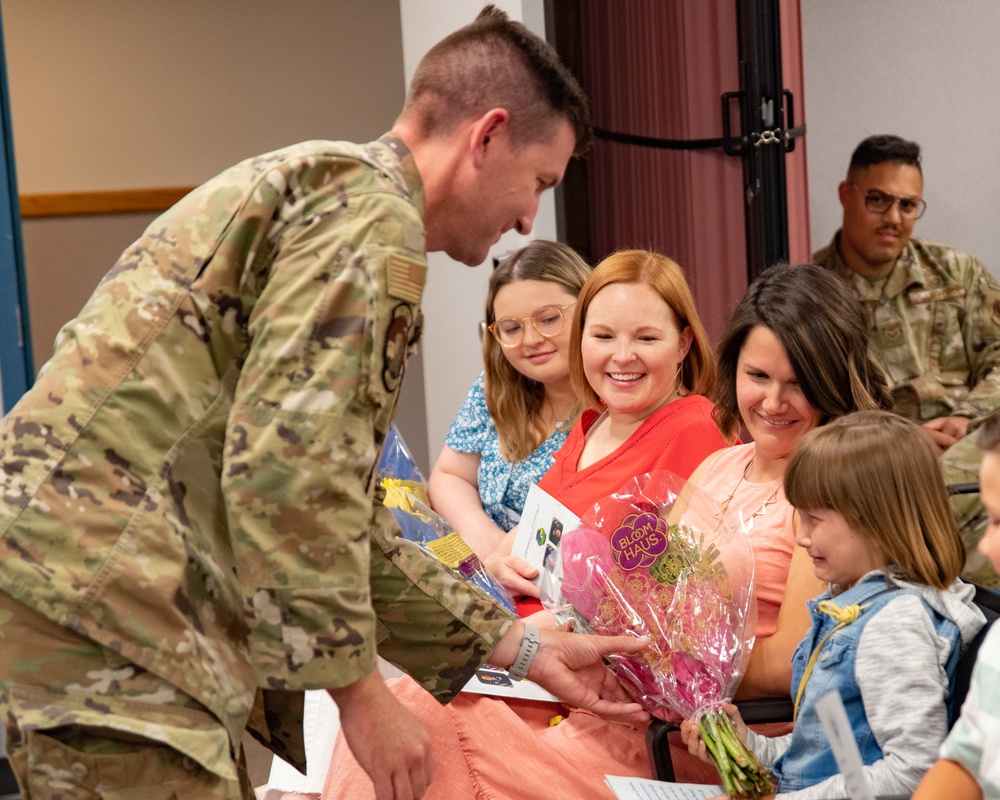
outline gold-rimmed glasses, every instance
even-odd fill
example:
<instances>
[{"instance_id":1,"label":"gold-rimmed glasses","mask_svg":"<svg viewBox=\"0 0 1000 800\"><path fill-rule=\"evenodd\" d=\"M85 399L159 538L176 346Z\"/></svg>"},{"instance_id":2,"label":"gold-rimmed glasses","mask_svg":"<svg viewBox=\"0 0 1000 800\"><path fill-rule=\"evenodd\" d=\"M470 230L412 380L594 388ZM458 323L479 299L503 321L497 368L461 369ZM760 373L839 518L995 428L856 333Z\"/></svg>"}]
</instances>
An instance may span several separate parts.
<instances>
[{"instance_id":1,"label":"gold-rimmed glasses","mask_svg":"<svg viewBox=\"0 0 1000 800\"><path fill-rule=\"evenodd\" d=\"M908 219L919 219L926 209L926 203L921 197L898 195L873 188L865 191L853 183L849 184L858 191L863 193L866 208L873 213L884 214L894 203L898 205L901 216Z\"/></svg>"},{"instance_id":2,"label":"gold-rimmed glasses","mask_svg":"<svg viewBox=\"0 0 1000 800\"><path fill-rule=\"evenodd\" d=\"M575 302L561 306L547 306L537 310L531 315L522 319L508 318L503 318L496 321L486 328L503 347L513 347L518 345L522 342L526 326L530 323L536 332L542 337L549 338L556 336L561 332L565 323L565 311L575 305Z\"/></svg>"}]
</instances>

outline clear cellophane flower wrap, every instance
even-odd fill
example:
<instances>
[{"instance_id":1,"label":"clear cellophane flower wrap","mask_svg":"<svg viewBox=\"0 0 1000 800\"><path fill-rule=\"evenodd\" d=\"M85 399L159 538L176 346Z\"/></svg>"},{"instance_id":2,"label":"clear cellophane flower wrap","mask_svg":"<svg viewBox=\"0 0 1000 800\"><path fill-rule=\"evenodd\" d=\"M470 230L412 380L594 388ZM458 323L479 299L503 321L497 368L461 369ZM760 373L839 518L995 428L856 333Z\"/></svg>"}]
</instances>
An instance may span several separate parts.
<instances>
[{"instance_id":1,"label":"clear cellophane flower wrap","mask_svg":"<svg viewBox=\"0 0 1000 800\"><path fill-rule=\"evenodd\" d=\"M730 700L744 674L756 631L756 604L753 597L753 557L748 534L723 522L723 509L714 499L670 471L657 471L635 477L614 494L599 501L581 517L579 528L563 534L559 555L542 579L542 603L560 621L572 619L577 629L596 634L649 636L652 644L639 655L609 657L611 667L627 690L653 715L665 720L696 719L729 796L756 797L774 792L769 774L739 739L720 703Z\"/></svg>"},{"instance_id":2,"label":"clear cellophane flower wrap","mask_svg":"<svg viewBox=\"0 0 1000 800\"><path fill-rule=\"evenodd\" d=\"M509 592L492 578L478 557L442 516L431 509L423 477L397 428L394 424L389 431L378 467L379 486L384 493L383 504L389 508L400 527L403 538L416 543L433 555L454 574L473 583L510 611L515 611L514 602Z\"/></svg>"}]
</instances>

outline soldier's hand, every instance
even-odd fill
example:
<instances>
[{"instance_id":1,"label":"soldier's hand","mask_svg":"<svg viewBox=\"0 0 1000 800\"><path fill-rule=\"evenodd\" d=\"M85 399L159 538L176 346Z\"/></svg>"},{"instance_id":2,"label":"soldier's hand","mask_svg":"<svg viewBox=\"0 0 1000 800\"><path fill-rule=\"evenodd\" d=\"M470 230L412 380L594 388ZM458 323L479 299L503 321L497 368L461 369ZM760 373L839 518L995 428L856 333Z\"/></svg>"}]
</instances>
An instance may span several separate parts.
<instances>
[{"instance_id":1,"label":"soldier's hand","mask_svg":"<svg viewBox=\"0 0 1000 800\"><path fill-rule=\"evenodd\" d=\"M583 708L603 717L633 724L646 724L651 716L632 700L604 664L603 656L613 653L637 653L649 645L649 639L629 636L613 637L578 634L555 629L542 629L540 633L540 644L526 676L569 704ZM516 657L523 631L523 625L518 620L507 632L490 657L490 663L508 667Z\"/></svg>"},{"instance_id":2,"label":"soldier's hand","mask_svg":"<svg viewBox=\"0 0 1000 800\"><path fill-rule=\"evenodd\" d=\"M921 425L935 442L941 452L946 450L966 435L971 421L968 417L942 417L927 421Z\"/></svg>"},{"instance_id":3,"label":"soldier's hand","mask_svg":"<svg viewBox=\"0 0 1000 800\"><path fill-rule=\"evenodd\" d=\"M434 765L430 739L422 724L393 696L376 670L348 687L329 690L340 711L341 726L347 743L359 764L373 780L376 800L420 800L433 779Z\"/></svg>"}]
</instances>

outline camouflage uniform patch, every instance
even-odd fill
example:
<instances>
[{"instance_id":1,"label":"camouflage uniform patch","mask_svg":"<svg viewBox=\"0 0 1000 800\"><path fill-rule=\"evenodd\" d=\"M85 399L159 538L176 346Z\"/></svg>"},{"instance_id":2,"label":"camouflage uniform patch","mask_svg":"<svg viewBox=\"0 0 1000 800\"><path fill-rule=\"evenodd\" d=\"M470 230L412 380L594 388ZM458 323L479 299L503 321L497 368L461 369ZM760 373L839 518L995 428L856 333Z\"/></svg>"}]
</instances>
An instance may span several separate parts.
<instances>
[{"instance_id":1,"label":"camouflage uniform patch","mask_svg":"<svg viewBox=\"0 0 1000 800\"><path fill-rule=\"evenodd\" d=\"M814 262L835 272L853 288L868 308L872 331L870 355L887 373L897 412L920 423L948 415L971 418L970 435L953 445L941 458L948 483L978 482L979 455L972 432L985 416L1000 409L1000 320L996 312L1000 298L1000 288L987 269L977 259L948 247L912 238L884 283L877 286L850 270L837 251L838 232L830 245L814 254ZM985 529L978 495L953 496L952 507L968 548L969 560L964 576L993 587L1000 585L1000 579L990 564L979 556L974 546Z\"/></svg>"},{"instance_id":2,"label":"camouflage uniform patch","mask_svg":"<svg viewBox=\"0 0 1000 800\"><path fill-rule=\"evenodd\" d=\"M413 318L410 306L402 303L394 308L388 324L388 329L385 336L382 375L384 385L387 391L393 392L397 390L401 382L404 362L407 355L410 331L413 325Z\"/></svg>"}]
</instances>

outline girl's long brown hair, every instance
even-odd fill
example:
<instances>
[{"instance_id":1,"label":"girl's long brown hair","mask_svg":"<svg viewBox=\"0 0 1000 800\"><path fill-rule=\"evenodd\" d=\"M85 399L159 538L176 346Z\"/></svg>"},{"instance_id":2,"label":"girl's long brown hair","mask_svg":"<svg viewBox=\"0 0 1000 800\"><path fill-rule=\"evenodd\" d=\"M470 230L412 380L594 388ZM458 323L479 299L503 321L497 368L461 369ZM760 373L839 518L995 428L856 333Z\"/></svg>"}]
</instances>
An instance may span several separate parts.
<instances>
[{"instance_id":1,"label":"girl's long brown hair","mask_svg":"<svg viewBox=\"0 0 1000 800\"><path fill-rule=\"evenodd\" d=\"M894 567L901 579L944 589L952 583L964 567L965 548L954 522L935 444L919 425L886 411L860 411L839 418L806 434L793 453L783 483L788 502L800 510L832 510L842 515L851 527L867 538L883 567Z\"/></svg>"}]
</instances>

